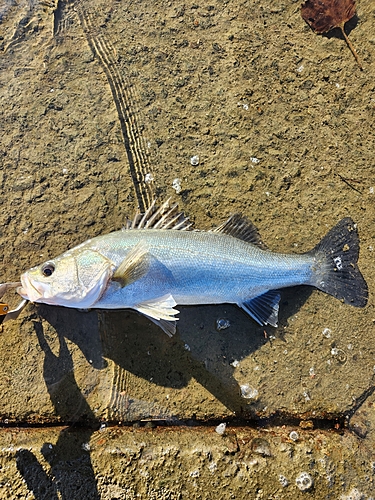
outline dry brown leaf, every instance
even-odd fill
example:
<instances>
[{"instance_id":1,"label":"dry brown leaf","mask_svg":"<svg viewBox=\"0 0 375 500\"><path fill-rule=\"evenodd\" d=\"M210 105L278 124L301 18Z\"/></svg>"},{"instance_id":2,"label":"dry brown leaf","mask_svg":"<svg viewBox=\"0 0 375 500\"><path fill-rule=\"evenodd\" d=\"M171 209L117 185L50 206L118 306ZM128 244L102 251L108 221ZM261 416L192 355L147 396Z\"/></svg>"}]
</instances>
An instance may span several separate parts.
<instances>
[{"instance_id":1,"label":"dry brown leaf","mask_svg":"<svg viewBox=\"0 0 375 500\"><path fill-rule=\"evenodd\" d=\"M344 36L345 40L354 56L359 67L363 69L356 52L351 42L344 31L344 24L354 16L356 11L355 0L307 0L301 7L301 14L304 19L316 33L320 34L325 33L335 28L339 28Z\"/></svg>"}]
</instances>

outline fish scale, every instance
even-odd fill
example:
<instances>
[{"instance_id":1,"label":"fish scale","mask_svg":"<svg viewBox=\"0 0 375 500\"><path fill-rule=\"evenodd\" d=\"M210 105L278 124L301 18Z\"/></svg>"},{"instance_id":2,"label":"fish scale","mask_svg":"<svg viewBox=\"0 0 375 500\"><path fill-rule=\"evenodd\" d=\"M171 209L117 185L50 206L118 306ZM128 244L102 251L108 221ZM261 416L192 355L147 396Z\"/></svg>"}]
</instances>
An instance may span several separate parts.
<instances>
[{"instance_id":1,"label":"fish scale","mask_svg":"<svg viewBox=\"0 0 375 500\"><path fill-rule=\"evenodd\" d=\"M112 261L118 266L132 247L142 242L157 262L150 266L150 271L146 276L118 292L118 303L113 295L102 297L96 306L108 308L122 308L123 301L131 289L134 302L133 306L146 296L150 298L160 296L161 290L167 294L168 290L174 297L177 303L186 305L229 302L240 303L246 298L251 298L272 289L302 284L308 284L312 273L311 268L315 258L309 255L296 255L278 254L262 250L255 246L224 234L209 232L181 232L166 230L151 230L139 231L135 236L133 230L114 233L96 238L89 242L86 248L100 252ZM164 269L165 274L159 282L153 278L157 270L162 274ZM173 275L168 277L168 271Z\"/></svg>"}]
</instances>

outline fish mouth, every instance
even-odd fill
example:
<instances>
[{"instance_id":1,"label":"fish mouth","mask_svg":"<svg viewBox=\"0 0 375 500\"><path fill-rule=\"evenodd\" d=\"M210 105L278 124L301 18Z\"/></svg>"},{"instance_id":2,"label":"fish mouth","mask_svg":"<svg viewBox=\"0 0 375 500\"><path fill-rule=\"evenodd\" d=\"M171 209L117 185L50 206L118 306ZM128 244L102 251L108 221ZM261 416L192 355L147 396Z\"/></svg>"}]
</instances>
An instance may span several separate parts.
<instances>
[{"instance_id":1,"label":"fish mouth","mask_svg":"<svg viewBox=\"0 0 375 500\"><path fill-rule=\"evenodd\" d=\"M27 275L28 274L22 274L20 280L21 278L21 287L18 287L17 290L18 294L25 299L30 300L28 301L34 302L38 301L38 299L42 298L43 294L39 289L35 286Z\"/></svg>"}]
</instances>

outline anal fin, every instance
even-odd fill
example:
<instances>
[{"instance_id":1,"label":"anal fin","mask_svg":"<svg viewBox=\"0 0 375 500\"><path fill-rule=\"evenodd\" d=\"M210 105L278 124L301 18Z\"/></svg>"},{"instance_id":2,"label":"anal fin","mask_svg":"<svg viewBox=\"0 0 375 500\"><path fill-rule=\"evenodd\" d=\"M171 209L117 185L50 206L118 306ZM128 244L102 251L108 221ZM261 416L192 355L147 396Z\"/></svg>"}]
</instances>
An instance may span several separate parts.
<instances>
[{"instance_id":1,"label":"anal fin","mask_svg":"<svg viewBox=\"0 0 375 500\"><path fill-rule=\"evenodd\" d=\"M277 328L278 314L279 309L280 293L276 290L270 290L263 294L238 305L246 312L259 324L263 326L268 324Z\"/></svg>"},{"instance_id":2,"label":"anal fin","mask_svg":"<svg viewBox=\"0 0 375 500\"><path fill-rule=\"evenodd\" d=\"M174 335L176 328L176 321L179 319L175 317L179 312L177 309L173 309L176 303L171 293L161 297L138 304L133 308L151 319L156 324L160 327L170 336Z\"/></svg>"}]
</instances>

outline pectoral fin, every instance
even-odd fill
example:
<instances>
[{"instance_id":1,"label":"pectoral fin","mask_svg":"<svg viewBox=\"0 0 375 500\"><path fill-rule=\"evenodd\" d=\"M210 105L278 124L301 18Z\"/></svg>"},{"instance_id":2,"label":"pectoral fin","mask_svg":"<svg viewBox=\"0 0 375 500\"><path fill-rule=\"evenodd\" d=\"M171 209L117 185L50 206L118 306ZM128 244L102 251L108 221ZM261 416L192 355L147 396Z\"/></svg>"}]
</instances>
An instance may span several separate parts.
<instances>
[{"instance_id":1,"label":"pectoral fin","mask_svg":"<svg viewBox=\"0 0 375 500\"><path fill-rule=\"evenodd\" d=\"M159 326L170 336L175 333L177 318L174 316L180 312L173 307L177 304L171 294L169 294L157 299L143 302L134 307L135 309L151 319L155 323Z\"/></svg>"},{"instance_id":2,"label":"pectoral fin","mask_svg":"<svg viewBox=\"0 0 375 500\"><path fill-rule=\"evenodd\" d=\"M259 324L263 326L268 324L277 328L278 314L279 309L280 293L276 290L270 290L263 294L238 305L243 309Z\"/></svg>"},{"instance_id":3,"label":"pectoral fin","mask_svg":"<svg viewBox=\"0 0 375 500\"><path fill-rule=\"evenodd\" d=\"M124 287L142 278L148 271L150 263L149 255L147 247L144 244L140 243L133 247L115 271L112 277L112 280L120 283L121 287Z\"/></svg>"}]
</instances>

